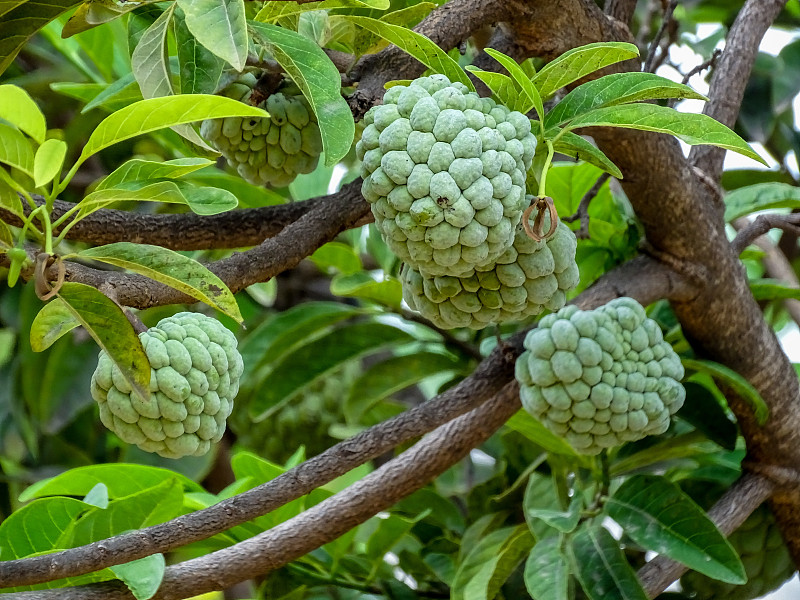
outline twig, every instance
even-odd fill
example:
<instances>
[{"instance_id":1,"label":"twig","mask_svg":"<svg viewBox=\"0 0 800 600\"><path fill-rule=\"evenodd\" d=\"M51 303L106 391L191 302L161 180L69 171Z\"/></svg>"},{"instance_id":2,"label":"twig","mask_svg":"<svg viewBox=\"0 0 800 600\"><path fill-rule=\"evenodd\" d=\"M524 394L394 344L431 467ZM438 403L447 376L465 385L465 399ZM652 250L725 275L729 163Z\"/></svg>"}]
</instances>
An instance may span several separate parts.
<instances>
[{"instance_id":1,"label":"twig","mask_svg":"<svg viewBox=\"0 0 800 600\"><path fill-rule=\"evenodd\" d=\"M683 76L682 83L687 84L692 77L706 69L713 68L717 62L722 53L722 49L714 49L711 57L702 63L693 68Z\"/></svg>"},{"instance_id":2,"label":"twig","mask_svg":"<svg viewBox=\"0 0 800 600\"><path fill-rule=\"evenodd\" d=\"M708 513L711 519L726 536L736 530L763 502L769 498L775 489L775 484L765 477L751 473L745 473L723 496ZM649 598L654 598L661 594L666 588L689 569L685 566L661 555L653 559L639 570L638 576Z\"/></svg>"},{"instance_id":3,"label":"twig","mask_svg":"<svg viewBox=\"0 0 800 600\"><path fill-rule=\"evenodd\" d=\"M570 216L561 218L563 221L569 223L579 220L580 224L580 228L575 233L577 239L589 239L589 219L588 210L591 202L605 183L611 176L607 173L603 173L586 193L582 198L577 209L576 213Z\"/></svg>"},{"instance_id":4,"label":"twig","mask_svg":"<svg viewBox=\"0 0 800 600\"><path fill-rule=\"evenodd\" d=\"M663 36L672 19L674 11L678 4L678 0L670 0L664 11L662 21L660 27L651 43L643 68L643 72L654 72L655 68L655 61L656 53L660 45Z\"/></svg>"},{"instance_id":5,"label":"twig","mask_svg":"<svg viewBox=\"0 0 800 600\"><path fill-rule=\"evenodd\" d=\"M768 232L773 228L777 228L796 235L800 233L800 213L792 213L790 214L762 214L752 221L745 219L738 220L734 225L738 231L737 235L731 242L731 246L734 252L738 255L749 245Z\"/></svg>"}]
</instances>

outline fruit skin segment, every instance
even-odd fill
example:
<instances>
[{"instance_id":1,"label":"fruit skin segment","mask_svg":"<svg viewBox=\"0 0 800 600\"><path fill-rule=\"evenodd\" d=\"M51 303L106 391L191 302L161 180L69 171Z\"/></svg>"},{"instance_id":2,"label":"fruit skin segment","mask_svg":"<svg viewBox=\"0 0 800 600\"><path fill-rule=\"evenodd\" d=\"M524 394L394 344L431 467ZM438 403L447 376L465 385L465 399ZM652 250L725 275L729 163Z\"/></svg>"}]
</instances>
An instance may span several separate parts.
<instances>
[{"instance_id":1,"label":"fruit skin segment","mask_svg":"<svg viewBox=\"0 0 800 600\"><path fill-rule=\"evenodd\" d=\"M468 276L475 267L493 264L513 243L515 230L525 207L525 179L537 146L528 118L487 98L482 98L459 82L452 83L442 74L417 79L407 86L399 85L388 89L381 105L371 108L363 120L365 127L356 148L357 157L362 161L362 194L371 205L378 229L393 252L407 264L428 276Z\"/></svg>"},{"instance_id":2,"label":"fruit skin segment","mask_svg":"<svg viewBox=\"0 0 800 600\"><path fill-rule=\"evenodd\" d=\"M406 264L401 274L404 299L409 306L440 328L468 327L474 329L481 329L492 323L516 322L540 313L545 309L557 310L564 306L567 292L575 287L580 279L575 257L577 242L575 236L565 224L559 222L554 235L545 241L535 241L526 234L521 225L517 226L513 245L497 258L494 264L476 268L465 277L443 276L427 276Z\"/></svg>"},{"instance_id":3,"label":"fruit skin segment","mask_svg":"<svg viewBox=\"0 0 800 600\"><path fill-rule=\"evenodd\" d=\"M105 351L100 351L97 367L91 379L91 394L99 406L101 422L124 441L167 458L178 458L189 455L200 456L221 439L238 390L243 364L235 336L217 320L198 313L182 312L162 320L154 327L139 335L151 366L150 397L146 403L136 394Z\"/></svg>"},{"instance_id":4,"label":"fruit skin segment","mask_svg":"<svg viewBox=\"0 0 800 600\"><path fill-rule=\"evenodd\" d=\"M229 117L204 121L201 127L201 134L221 152L230 166L236 169L239 175L251 184L284 187L290 184L300 174L311 173L317 166L322 149L322 142L316 116L304 96L293 86L284 86L257 105L271 114L268 118L250 117ZM246 103L251 99L256 78L248 74L222 91L224 95Z\"/></svg>"},{"instance_id":5,"label":"fruit skin segment","mask_svg":"<svg viewBox=\"0 0 800 600\"><path fill-rule=\"evenodd\" d=\"M605 449L666 432L671 416L679 410L685 399L685 391L680 381L685 373L680 359L663 336L656 322L646 316L644 308L632 298L618 298L592 311L581 311L575 306L568 306L541 319L537 328L529 332L524 341L525 350L516 363L516 377L520 384L522 406L549 429L566 440L580 453L594 455Z\"/></svg>"}]
</instances>

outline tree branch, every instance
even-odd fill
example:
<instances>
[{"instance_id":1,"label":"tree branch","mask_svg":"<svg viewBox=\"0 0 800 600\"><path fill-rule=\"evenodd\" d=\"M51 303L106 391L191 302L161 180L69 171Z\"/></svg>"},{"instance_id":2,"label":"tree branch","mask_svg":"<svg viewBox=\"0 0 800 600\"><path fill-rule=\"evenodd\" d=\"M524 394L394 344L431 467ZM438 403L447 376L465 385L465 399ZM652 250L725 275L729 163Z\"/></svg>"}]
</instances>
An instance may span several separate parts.
<instances>
[{"instance_id":1,"label":"tree branch","mask_svg":"<svg viewBox=\"0 0 800 600\"><path fill-rule=\"evenodd\" d=\"M261 486L202 510L182 516L165 523L84 546L47 555L0 562L0 587L28 585L86 573L172 549L210 537L234 526L268 513L397 446L421 435L479 406L512 380L515 360L523 350L522 343L527 332L523 331L516 334L479 364L475 372L457 385L429 401L375 426L341 443ZM686 298L693 294L692 288L668 268L644 256L640 256L607 273L572 302L583 309L595 308L617 297L630 296L646 305L660 298Z\"/></svg>"},{"instance_id":2,"label":"tree branch","mask_svg":"<svg viewBox=\"0 0 800 600\"><path fill-rule=\"evenodd\" d=\"M731 242L731 248L738 256L749 245L754 242L760 237L768 233L771 229L776 228L795 234L800 234L800 213L784 214L765 214L759 215L755 220L750 221L745 218L737 220L734 224L738 232L736 237Z\"/></svg>"},{"instance_id":3,"label":"tree branch","mask_svg":"<svg viewBox=\"0 0 800 600\"><path fill-rule=\"evenodd\" d=\"M603 173L586 193L581 200L575 214L566 217L562 217L562 221L569 223L579 220L580 227L575 233L577 239L589 239L589 218L588 211L590 203L594 199L601 188L610 177L609 173Z\"/></svg>"}]
</instances>

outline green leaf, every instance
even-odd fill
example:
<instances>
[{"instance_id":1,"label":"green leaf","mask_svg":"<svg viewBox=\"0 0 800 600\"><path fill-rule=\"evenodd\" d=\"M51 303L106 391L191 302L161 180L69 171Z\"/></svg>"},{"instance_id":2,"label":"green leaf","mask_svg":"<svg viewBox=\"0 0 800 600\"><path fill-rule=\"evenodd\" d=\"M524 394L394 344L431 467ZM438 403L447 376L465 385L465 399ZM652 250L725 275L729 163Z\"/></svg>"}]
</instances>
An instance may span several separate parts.
<instances>
[{"instance_id":1,"label":"green leaf","mask_svg":"<svg viewBox=\"0 0 800 600\"><path fill-rule=\"evenodd\" d=\"M64 335L81 324L61 299L56 298L44 305L31 323L30 338L31 346L34 352L42 352Z\"/></svg>"},{"instance_id":2,"label":"green leaf","mask_svg":"<svg viewBox=\"0 0 800 600\"><path fill-rule=\"evenodd\" d=\"M633 44L621 42L597 42L569 50L543 67L532 79L542 98L546 99L565 86L593 72L610 65L639 56L638 48Z\"/></svg>"},{"instance_id":3,"label":"green leaf","mask_svg":"<svg viewBox=\"0 0 800 600\"><path fill-rule=\"evenodd\" d=\"M283 0L271 0L264 3L262 8L255 17L255 21L266 22L275 21L280 18L300 14L307 11L322 10L337 8L373 8L379 10L387 10L390 6L390 0L323 0L319 2L310 2L301 3Z\"/></svg>"},{"instance_id":4,"label":"green leaf","mask_svg":"<svg viewBox=\"0 0 800 600\"><path fill-rule=\"evenodd\" d=\"M509 107L513 105L522 94L519 88L509 76L501 73L486 71L472 65L468 65L464 69L471 73L481 80L491 90L497 101Z\"/></svg>"},{"instance_id":5,"label":"green leaf","mask_svg":"<svg viewBox=\"0 0 800 600\"><path fill-rule=\"evenodd\" d=\"M769 407L756 389L749 381L733 370L721 364L707 360L681 358L681 362L685 368L710 375L716 379L721 380L725 385L730 387L748 403L753 411L759 424L764 424L769 416Z\"/></svg>"},{"instance_id":6,"label":"green leaf","mask_svg":"<svg viewBox=\"0 0 800 600\"><path fill-rule=\"evenodd\" d=\"M514 527L507 527L492 532L478 540L477 544L473 546L459 566L452 585L451 594L452 600L492 600L498 593L501 587L534 545L534 540L525 524Z\"/></svg>"},{"instance_id":7,"label":"green leaf","mask_svg":"<svg viewBox=\"0 0 800 600\"><path fill-rule=\"evenodd\" d=\"M740 188L726 194L724 199L725 203L725 221L729 222L757 211L779 208L800 208L800 188L793 185L781 183L762 183Z\"/></svg>"},{"instance_id":8,"label":"green leaf","mask_svg":"<svg viewBox=\"0 0 800 600\"><path fill-rule=\"evenodd\" d=\"M391 326L373 322L369 322L343 326L286 355L261 383L261 393L252 400L249 411L254 420L260 421L265 418L283 402L287 402L296 394L322 376L348 360L392 346L410 342L414 339L403 331Z\"/></svg>"},{"instance_id":9,"label":"green leaf","mask_svg":"<svg viewBox=\"0 0 800 600\"><path fill-rule=\"evenodd\" d=\"M201 44L191 33L186 26L183 11L178 9L173 20L180 73L180 88L182 94L193 94L197 93L210 94L216 92L221 85L226 69L226 63Z\"/></svg>"},{"instance_id":10,"label":"green leaf","mask_svg":"<svg viewBox=\"0 0 800 600\"><path fill-rule=\"evenodd\" d=\"M145 399L149 398L150 365L138 335L120 307L94 287L75 282L65 282L59 290L58 295L75 317L102 349L106 351L136 393Z\"/></svg>"},{"instance_id":11,"label":"green leaf","mask_svg":"<svg viewBox=\"0 0 800 600\"><path fill-rule=\"evenodd\" d=\"M706 386L691 381L683 384L686 391L686 400L676 415L691 424L706 435L710 439L724 448L731 451L735 449L738 434L736 424L728 418L726 411L714 395Z\"/></svg>"},{"instance_id":12,"label":"green leaf","mask_svg":"<svg viewBox=\"0 0 800 600\"><path fill-rule=\"evenodd\" d=\"M558 538L548 538L538 542L531 551L526 561L524 572L524 578L527 590L534 600L568 600L569 565L566 557L560 547L560 542Z\"/></svg>"},{"instance_id":13,"label":"green leaf","mask_svg":"<svg viewBox=\"0 0 800 600\"><path fill-rule=\"evenodd\" d=\"M666 556L712 578L734 584L742 584L748 580L736 551L707 516L678 486L661 476L649 475L635 475L623 483L606 504L609 516L616 521L635 542L645 548Z\"/></svg>"},{"instance_id":14,"label":"green leaf","mask_svg":"<svg viewBox=\"0 0 800 600\"><path fill-rule=\"evenodd\" d=\"M578 135L572 132L564 132L553 146L555 151L585 162L600 168L604 171L619 179L623 179L623 175L617 166L600 150L590 142Z\"/></svg>"},{"instance_id":15,"label":"green leaf","mask_svg":"<svg viewBox=\"0 0 800 600\"><path fill-rule=\"evenodd\" d=\"M97 107L102 107L111 112L118 110L143 99L139 86L132 71L109 85L102 84L76 84L64 83L50 84L53 90L78 99L87 102L81 111L81 115ZM84 85L92 92L88 94L79 87Z\"/></svg>"},{"instance_id":16,"label":"green leaf","mask_svg":"<svg viewBox=\"0 0 800 600\"><path fill-rule=\"evenodd\" d=\"M127 182L141 180L170 179L176 179L215 163L211 160L200 158L184 158L165 161L151 161L143 159L135 158L125 162L106 177L95 187L95 191L116 187Z\"/></svg>"},{"instance_id":17,"label":"green leaf","mask_svg":"<svg viewBox=\"0 0 800 600\"><path fill-rule=\"evenodd\" d=\"M362 271L350 274L339 274L332 278L330 288L332 294L343 297L353 297L371 301L389 307L398 308L402 300L402 284L395 278L389 277L377 282L369 273Z\"/></svg>"},{"instance_id":18,"label":"green leaf","mask_svg":"<svg viewBox=\"0 0 800 600\"><path fill-rule=\"evenodd\" d=\"M421 2L393 11L382 16L379 21L407 27L411 30L414 25L427 16L437 5L431 2ZM388 42L370 31L363 29L359 29L356 34L353 49L356 56L378 52L387 46ZM333 16L330 20L334 29L337 25L348 26L353 29L355 25L344 16Z\"/></svg>"},{"instance_id":19,"label":"green leaf","mask_svg":"<svg viewBox=\"0 0 800 600\"><path fill-rule=\"evenodd\" d=\"M0 23L0 75L6 70L21 49L30 39L35 34L52 20L80 3L75 0L38 0L21 3L4 14Z\"/></svg>"},{"instance_id":20,"label":"green leaf","mask_svg":"<svg viewBox=\"0 0 800 600\"><path fill-rule=\"evenodd\" d=\"M528 113L532 107L536 109L539 119L544 118L544 111L542 99L537 89L531 79L514 59L492 48L487 47L484 51L506 68L521 93L517 97L512 103L507 106L524 114Z\"/></svg>"},{"instance_id":21,"label":"green leaf","mask_svg":"<svg viewBox=\"0 0 800 600\"><path fill-rule=\"evenodd\" d=\"M608 75L581 85L569 92L545 117L544 124L547 129L564 123L577 116L598 108L654 99L683 98L707 100L705 96L699 94L688 86L674 82L655 74L640 72L629 72Z\"/></svg>"},{"instance_id":22,"label":"green leaf","mask_svg":"<svg viewBox=\"0 0 800 600\"><path fill-rule=\"evenodd\" d=\"M447 54L428 38L409 29L379 20L366 17L347 15L346 17L354 23L392 43L435 72L445 75L453 82L461 82L474 92L474 87L463 69Z\"/></svg>"},{"instance_id":23,"label":"green leaf","mask_svg":"<svg viewBox=\"0 0 800 600\"><path fill-rule=\"evenodd\" d=\"M34 185L38 187L44 186L55 178L60 175L67 149L66 142L56 139L47 139L37 150L34 159L33 169Z\"/></svg>"},{"instance_id":24,"label":"green leaf","mask_svg":"<svg viewBox=\"0 0 800 600\"><path fill-rule=\"evenodd\" d=\"M200 94L185 94L177 96L171 96L147 99L132 104L106 117L91 134L73 170L91 155L114 144L136 136L171 126L209 119L236 116L266 117L267 113L263 110L226 97Z\"/></svg>"},{"instance_id":25,"label":"green leaf","mask_svg":"<svg viewBox=\"0 0 800 600\"><path fill-rule=\"evenodd\" d=\"M186 26L195 37L199 43L230 64L238 71L243 71L247 57L249 40L248 36L244 0L178 0L178 5L184 12Z\"/></svg>"},{"instance_id":26,"label":"green leaf","mask_svg":"<svg viewBox=\"0 0 800 600\"><path fill-rule=\"evenodd\" d=\"M362 267L361 259L355 251L350 245L339 242L329 242L316 250L309 258L323 273L329 273L332 271L336 271L346 274L351 274L361 271Z\"/></svg>"},{"instance_id":27,"label":"green leaf","mask_svg":"<svg viewBox=\"0 0 800 600\"><path fill-rule=\"evenodd\" d=\"M127 201L147 201L168 203L185 204L194 212L201 215L213 215L233 209L237 206L238 201L232 193L224 189L202 186L197 186L185 181L163 181L149 184L148 180L126 181L118 187L97 190L86 196L79 204L79 210L76 219L81 219L97 210L116 202Z\"/></svg>"},{"instance_id":28,"label":"green leaf","mask_svg":"<svg viewBox=\"0 0 800 600\"><path fill-rule=\"evenodd\" d=\"M690 145L708 144L731 150L767 165L765 161L741 138L727 127L712 118L702 114L682 113L670 108L649 104L630 104L596 109L583 114L570 121L566 129L570 130L582 127L597 126L619 127L670 134L675 136Z\"/></svg>"},{"instance_id":29,"label":"green leaf","mask_svg":"<svg viewBox=\"0 0 800 600\"><path fill-rule=\"evenodd\" d=\"M23 219L27 218L22 208L21 200L19 195L9 184L4 181L4 177L8 177L8 175L2 167L0 167L0 207Z\"/></svg>"},{"instance_id":30,"label":"green leaf","mask_svg":"<svg viewBox=\"0 0 800 600\"><path fill-rule=\"evenodd\" d=\"M526 507L525 512L527 518L534 519L539 519L549 526L563 533L570 533L577 527L581 517L581 511L583 507L583 501L581 495L577 494L572 498L567 511L545 509L541 508Z\"/></svg>"},{"instance_id":31,"label":"green leaf","mask_svg":"<svg viewBox=\"0 0 800 600\"><path fill-rule=\"evenodd\" d=\"M765 279L759 279L749 283L751 293L756 301L765 301L783 299L800 299L800 289L787 286L779 280Z\"/></svg>"},{"instance_id":32,"label":"green leaf","mask_svg":"<svg viewBox=\"0 0 800 600\"><path fill-rule=\"evenodd\" d=\"M46 129L45 118L36 103L26 91L16 85L6 84L0 86L0 118L14 125L34 139L37 143L41 144L45 141Z\"/></svg>"},{"instance_id":33,"label":"green leaf","mask_svg":"<svg viewBox=\"0 0 800 600\"><path fill-rule=\"evenodd\" d=\"M161 584L164 575L166 563L163 554L158 553L139 559L110 567L111 571L122 581L123 581L137 600L148 600L153 597Z\"/></svg>"},{"instance_id":34,"label":"green leaf","mask_svg":"<svg viewBox=\"0 0 800 600\"><path fill-rule=\"evenodd\" d=\"M432 352L416 352L408 355L392 357L371 366L355 381L350 390L350 394L344 403L344 414L348 422L354 423L373 406L394 393L419 382L430 376L448 372L465 372L465 364L451 356Z\"/></svg>"},{"instance_id":35,"label":"green leaf","mask_svg":"<svg viewBox=\"0 0 800 600\"><path fill-rule=\"evenodd\" d=\"M109 499L108 487L103 483L97 483L86 495L83 499L84 502L98 508L104 509L108 507Z\"/></svg>"},{"instance_id":36,"label":"green leaf","mask_svg":"<svg viewBox=\"0 0 800 600\"><path fill-rule=\"evenodd\" d=\"M317 117L320 128L326 165L330 166L336 164L349 152L355 133L355 126L349 106L341 94L341 76L337 69L321 48L303 36L287 29L264 23L250 22L258 41L270 53L298 86L308 101Z\"/></svg>"},{"instance_id":37,"label":"green leaf","mask_svg":"<svg viewBox=\"0 0 800 600\"><path fill-rule=\"evenodd\" d=\"M0 17L1 17L10 11L14 9L28 1L29 0L0 0Z\"/></svg>"},{"instance_id":38,"label":"green leaf","mask_svg":"<svg viewBox=\"0 0 800 600\"><path fill-rule=\"evenodd\" d=\"M582 529L574 536L568 549L571 561L572 569L590 600L648 600L634 572L628 563L618 543L608 531L598 526L590 526Z\"/></svg>"},{"instance_id":39,"label":"green leaf","mask_svg":"<svg viewBox=\"0 0 800 600\"><path fill-rule=\"evenodd\" d=\"M2 551L0 557L5 561L20 558L41 552L49 551L53 549L61 535L80 514L94 507L74 498L47 498L37 500L15 511L6 517L0 525L0 537L3 541Z\"/></svg>"},{"instance_id":40,"label":"green leaf","mask_svg":"<svg viewBox=\"0 0 800 600\"><path fill-rule=\"evenodd\" d=\"M131 68L144 98L151 98L171 95L173 93L168 56L168 36L176 4L171 4L143 34L131 56Z\"/></svg>"},{"instance_id":41,"label":"green leaf","mask_svg":"<svg viewBox=\"0 0 800 600\"><path fill-rule=\"evenodd\" d=\"M549 452L569 456L578 456L575 450L562 438L557 436L551 432L529 414L521 409L506 422L506 426L520 433L533 442Z\"/></svg>"},{"instance_id":42,"label":"green leaf","mask_svg":"<svg viewBox=\"0 0 800 600\"><path fill-rule=\"evenodd\" d=\"M165 284L205 303L231 317L239 323L243 320L234 296L222 280L197 261L179 253L162 247L128 242L119 242L81 251L78 256L92 259L130 270Z\"/></svg>"},{"instance_id":43,"label":"green leaf","mask_svg":"<svg viewBox=\"0 0 800 600\"><path fill-rule=\"evenodd\" d=\"M31 145L29 141L20 131L15 128L0 122L0 163L5 163L22 171L33 178L34 158L34 153Z\"/></svg>"},{"instance_id":44,"label":"green leaf","mask_svg":"<svg viewBox=\"0 0 800 600\"><path fill-rule=\"evenodd\" d=\"M315 10L301 13L298 17L297 32L320 46L324 46L330 38L331 30L329 21L328 12L324 10Z\"/></svg>"},{"instance_id":45,"label":"green leaf","mask_svg":"<svg viewBox=\"0 0 800 600\"><path fill-rule=\"evenodd\" d=\"M67 38L118 18L129 12L159 0L140 0L135 3L121 2L114 0L89 0L80 5L64 26L61 34L62 38Z\"/></svg>"}]
</instances>

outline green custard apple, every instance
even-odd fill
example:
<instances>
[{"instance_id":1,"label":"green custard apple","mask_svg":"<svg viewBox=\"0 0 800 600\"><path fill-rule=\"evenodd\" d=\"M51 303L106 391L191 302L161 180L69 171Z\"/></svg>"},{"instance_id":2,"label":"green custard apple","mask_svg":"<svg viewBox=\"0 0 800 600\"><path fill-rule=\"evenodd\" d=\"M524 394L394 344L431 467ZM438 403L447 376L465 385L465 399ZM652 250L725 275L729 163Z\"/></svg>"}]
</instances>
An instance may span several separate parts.
<instances>
[{"instance_id":1,"label":"green custard apple","mask_svg":"<svg viewBox=\"0 0 800 600\"><path fill-rule=\"evenodd\" d=\"M150 398L146 403L136 394L105 351L100 352L97 367L91 379L91 394L99 406L101 422L126 442L168 458L205 454L222 436L238 390L243 364L235 336L217 320L198 313L183 312L161 320L156 326L139 335L151 367Z\"/></svg>"},{"instance_id":2,"label":"green custard apple","mask_svg":"<svg viewBox=\"0 0 800 600\"><path fill-rule=\"evenodd\" d=\"M300 174L310 173L316 168L322 149L321 137L316 117L305 97L293 86L284 86L258 105L270 114L269 118L247 117L229 117L204 121L201 127L201 135L218 149L242 178L255 185L287 186ZM254 76L244 76L223 91L224 95L247 103L251 97L256 80Z\"/></svg>"},{"instance_id":3,"label":"green custard apple","mask_svg":"<svg viewBox=\"0 0 800 600\"><path fill-rule=\"evenodd\" d=\"M379 230L392 251L406 263L429 276L467 276L475 267L488 265L499 258L513 243L515 229L525 208L525 179L537 146L529 118L470 91L461 83L451 83L443 74L416 79L409 86L397 85L386 92L382 105L371 108L363 118L366 126L356 147L357 156L362 160L363 195L370 204Z\"/></svg>"},{"instance_id":4,"label":"green custard apple","mask_svg":"<svg viewBox=\"0 0 800 600\"><path fill-rule=\"evenodd\" d=\"M686 392L680 382L684 374L680 358L663 338L657 323L646 316L644 308L632 298L618 298L594 310L582 311L575 306L568 306L541 319L537 328L529 332L524 341L525 350L516 363L516 377L519 382L522 406L549 429L566 440L578 451L585 454L597 454L605 449L666 432L671 418L683 404Z\"/></svg>"},{"instance_id":5,"label":"green custard apple","mask_svg":"<svg viewBox=\"0 0 800 600\"><path fill-rule=\"evenodd\" d=\"M574 233L560 221L554 235L545 241L536 242L527 235L521 225L517 225L514 242L493 264L475 268L467 276L428 276L408 265L404 266L401 275L404 299L409 306L440 328L468 327L479 330L491 323L515 322L540 313L544 309L557 310L564 306L566 299L565 292L577 286L579 275L575 257L577 243Z\"/></svg>"}]
</instances>

